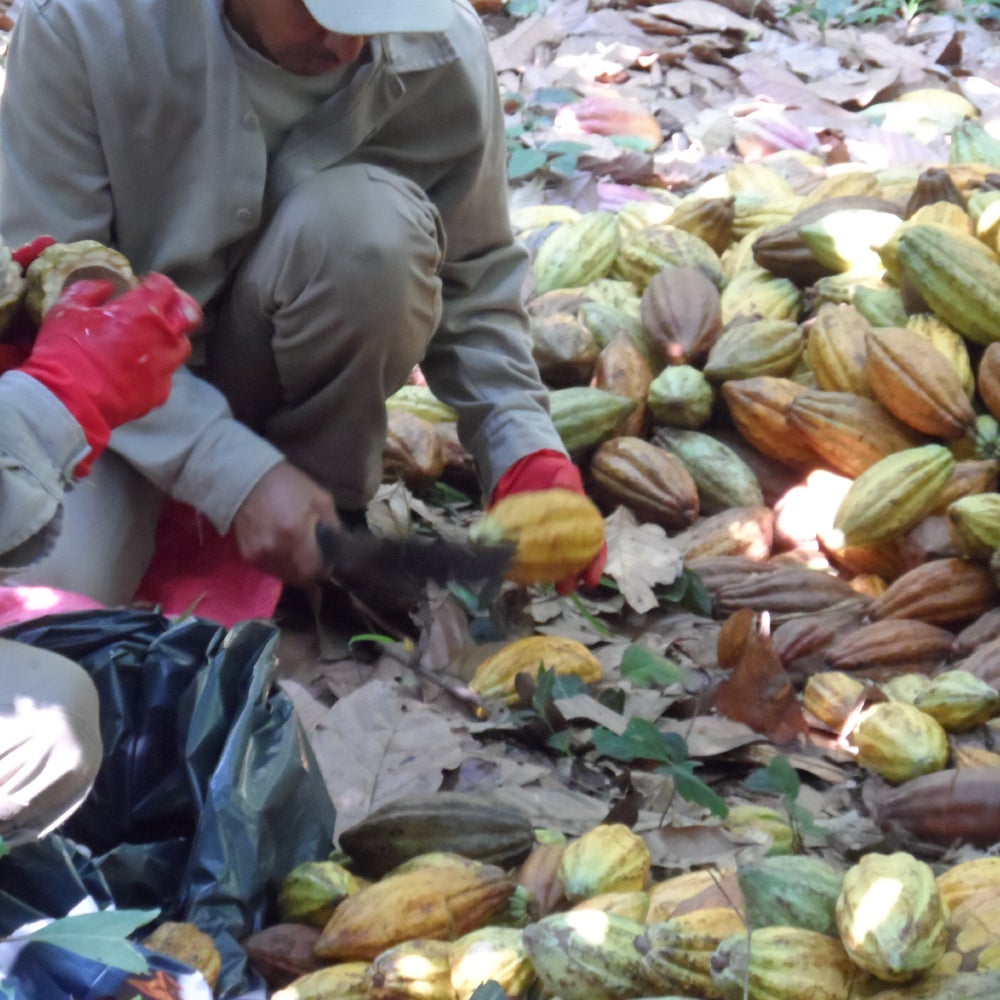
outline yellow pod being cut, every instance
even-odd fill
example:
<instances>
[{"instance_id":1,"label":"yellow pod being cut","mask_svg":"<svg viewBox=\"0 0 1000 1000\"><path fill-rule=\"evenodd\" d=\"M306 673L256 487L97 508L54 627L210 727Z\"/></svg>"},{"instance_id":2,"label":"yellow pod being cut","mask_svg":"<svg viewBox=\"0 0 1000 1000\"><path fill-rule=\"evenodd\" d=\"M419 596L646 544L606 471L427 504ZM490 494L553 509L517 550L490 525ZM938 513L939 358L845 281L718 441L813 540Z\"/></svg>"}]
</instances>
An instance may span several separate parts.
<instances>
[{"instance_id":1,"label":"yellow pod being cut","mask_svg":"<svg viewBox=\"0 0 1000 1000\"><path fill-rule=\"evenodd\" d=\"M605 542L605 524L599 509L589 497L569 489L550 489L512 494L496 503L471 531L473 539L486 542L511 541L517 548L507 574L508 579L526 585L559 581L574 577L585 569L599 552Z\"/></svg>"},{"instance_id":2,"label":"yellow pod being cut","mask_svg":"<svg viewBox=\"0 0 1000 1000\"><path fill-rule=\"evenodd\" d=\"M516 678L518 674L525 673L536 679L542 668L564 675L578 676L585 684L601 680L603 672L600 662L583 644L576 640L555 636L527 636L509 643L480 664L469 684L470 688L485 699L499 698L511 703L517 701Z\"/></svg>"},{"instance_id":3,"label":"yellow pod being cut","mask_svg":"<svg viewBox=\"0 0 1000 1000\"><path fill-rule=\"evenodd\" d=\"M845 495L836 513L833 526L843 537L844 546L877 544L901 536L914 526L932 509L954 470L955 460L947 448L939 444L928 444L894 453L876 462L857 477Z\"/></svg>"}]
</instances>

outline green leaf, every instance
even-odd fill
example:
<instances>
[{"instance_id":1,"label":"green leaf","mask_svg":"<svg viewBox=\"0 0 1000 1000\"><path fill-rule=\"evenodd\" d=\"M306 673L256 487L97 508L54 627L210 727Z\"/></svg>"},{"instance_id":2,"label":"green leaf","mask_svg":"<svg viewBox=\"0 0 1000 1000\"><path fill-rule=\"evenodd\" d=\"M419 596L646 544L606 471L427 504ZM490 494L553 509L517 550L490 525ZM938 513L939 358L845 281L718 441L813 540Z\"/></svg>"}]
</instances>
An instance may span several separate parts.
<instances>
[{"instance_id":1,"label":"green leaf","mask_svg":"<svg viewBox=\"0 0 1000 1000\"><path fill-rule=\"evenodd\" d=\"M581 100L580 95L575 91L569 88L545 87L535 91L532 97L533 102L540 104L547 104L562 105L575 103Z\"/></svg>"},{"instance_id":2,"label":"green leaf","mask_svg":"<svg viewBox=\"0 0 1000 1000\"><path fill-rule=\"evenodd\" d=\"M1 835L0 838L0 858L8 854L10 849L8 845L4 841Z\"/></svg>"},{"instance_id":3,"label":"green leaf","mask_svg":"<svg viewBox=\"0 0 1000 1000\"><path fill-rule=\"evenodd\" d=\"M538 13L538 0L508 0L507 6L507 10L513 17L527 17Z\"/></svg>"},{"instance_id":4,"label":"green leaf","mask_svg":"<svg viewBox=\"0 0 1000 1000\"><path fill-rule=\"evenodd\" d=\"M554 750L559 753L565 755L569 754L572 747L572 732L566 731L553 733L546 742L547 747Z\"/></svg>"},{"instance_id":5,"label":"green leaf","mask_svg":"<svg viewBox=\"0 0 1000 1000\"><path fill-rule=\"evenodd\" d=\"M797 772L791 764L787 757L780 755L772 759L767 766L767 770L776 789L782 794L794 801L798 796L801 786L800 779Z\"/></svg>"},{"instance_id":6,"label":"green leaf","mask_svg":"<svg viewBox=\"0 0 1000 1000\"><path fill-rule=\"evenodd\" d=\"M144 973L148 971L148 965L143 955L125 938L139 927L147 924L158 916L160 910L108 910L94 913L80 914L61 918L25 936L27 940L47 942L91 960L132 973Z\"/></svg>"},{"instance_id":7,"label":"green leaf","mask_svg":"<svg viewBox=\"0 0 1000 1000\"><path fill-rule=\"evenodd\" d=\"M682 679L683 673L677 664L665 657L637 644L632 644L624 652L620 666L621 675L639 686L650 686L655 685L666 686L677 683Z\"/></svg>"},{"instance_id":8,"label":"green leaf","mask_svg":"<svg viewBox=\"0 0 1000 1000\"><path fill-rule=\"evenodd\" d=\"M517 179L529 176L545 165L547 161L547 156L542 150L523 148L514 151L509 157L508 166L508 178Z\"/></svg>"},{"instance_id":9,"label":"green leaf","mask_svg":"<svg viewBox=\"0 0 1000 1000\"><path fill-rule=\"evenodd\" d=\"M547 165L548 170L552 173L562 177L571 177L576 173L578 164L578 158L576 154L563 154L550 159Z\"/></svg>"},{"instance_id":10,"label":"green leaf","mask_svg":"<svg viewBox=\"0 0 1000 1000\"><path fill-rule=\"evenodd\" d=\"M686 800L709 810L711 814L723 818L728 814L728 807L725 801L704 782L700 779L682 769L674 767L670 770L677 792Z\"/></svg>"},{"instance_id":11,"label":"green leaf","mask_svg":"<svg viewBox=\"0 0 1000 1000\"><path fill-rule=\"evenodd\" d=\"M650 152L653 147L649 140L640 136L624 135L613 135L608 137L614 145L623 148L634 150L641 152Z\"/></svg>"},{"instance_id":12,"label":"green leaf","mask_svg":"<svg viewBox=\"0 0 1000 1000\"><path fill-rule=\"evenodd\" d=\"M663 734L648 720L633 718L628 721L624 733L618 734L604 727L596 727L592 734L592 741L598 753L611 758L625 762L637 760L649 760L672 764L678 759L676 739L680 739L682 749L680 759L686 758L686 743L674 734Z\"/></svg>"},{"instance_id":13,"label":"green leaf","mask_svg":"<svg viewBox=\"0 0 1000 1000\"><path fill-rule=\"evenodd\" d=\"M566 140L555 140L544 144L545 151L550 154L568 154L577 155L587 151L591 148L586 144L578 142Z\"/></svg>"}]
</instances>

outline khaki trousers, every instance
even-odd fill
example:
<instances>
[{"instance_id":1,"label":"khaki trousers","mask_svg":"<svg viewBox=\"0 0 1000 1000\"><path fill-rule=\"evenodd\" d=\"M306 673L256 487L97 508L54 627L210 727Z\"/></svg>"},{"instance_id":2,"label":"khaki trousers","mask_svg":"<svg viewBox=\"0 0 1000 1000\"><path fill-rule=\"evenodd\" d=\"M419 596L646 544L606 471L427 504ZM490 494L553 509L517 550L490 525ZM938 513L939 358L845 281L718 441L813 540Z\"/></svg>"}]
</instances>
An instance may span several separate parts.
<instances>
[{"instance_id":1,"label":"khaki trousers","mask_svg":"<svg viewBox=\"0 0 1000 1000\"><path fill-rule=\"evenodd\" d=\"M226 394L236 416L274 443L291 461L332 492L341 508L363 508L381 482L381 456L386 434L385 399L405 383L414 365L420 361L441 318L441 281L438 275L444 252L444 238L437 212L418 185L388 170L364 164L350 164L325 170L300 184L279 205L265 232L243 260L220 310L217 328L206 331L207 376Z\"/></svg>"},{"instance_id":2,"label":"khaki trousers","mask_svg":"<svg viewBox=\"0 0 1000 1000\"><path fill-rule=\"evenodd\" d=\"M37 839L57 828L84 800L92 787L102 760L98 697L94 683L80 666L65 657L18 642L0 639L0 835L11 846Z\"/></svg>"}]
</instances>

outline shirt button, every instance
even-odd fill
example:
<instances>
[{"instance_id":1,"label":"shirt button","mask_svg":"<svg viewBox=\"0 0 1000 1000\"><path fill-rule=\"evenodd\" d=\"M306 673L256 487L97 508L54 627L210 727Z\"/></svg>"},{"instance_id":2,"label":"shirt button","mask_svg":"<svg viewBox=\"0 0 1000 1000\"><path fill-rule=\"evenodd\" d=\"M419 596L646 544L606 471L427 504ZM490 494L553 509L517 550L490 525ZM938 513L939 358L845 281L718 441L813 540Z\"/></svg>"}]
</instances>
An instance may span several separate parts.
<instances>
[{"instance_id":1,"label":"shirt button","mask_svg":"<svg viewBox=\"0 0 1000 1000\"><path fill-rule=\"evenodd\" d=\"M240 223L249 224L253 219L253 214L252 210L246 207L241 207L236 212L236 218Z\"/></svg>"},{"instance_id":2,"label":"shirt button","mask_svg":"<svg viewBox=\"0 0 1000 1000\"><path fill-rule=\"evenodd\" d=\"M251 112L244 115L242 120L244 128L249 131L253 131L257 129L259 124L257 116Z\"/></svg>"}]
</instances>

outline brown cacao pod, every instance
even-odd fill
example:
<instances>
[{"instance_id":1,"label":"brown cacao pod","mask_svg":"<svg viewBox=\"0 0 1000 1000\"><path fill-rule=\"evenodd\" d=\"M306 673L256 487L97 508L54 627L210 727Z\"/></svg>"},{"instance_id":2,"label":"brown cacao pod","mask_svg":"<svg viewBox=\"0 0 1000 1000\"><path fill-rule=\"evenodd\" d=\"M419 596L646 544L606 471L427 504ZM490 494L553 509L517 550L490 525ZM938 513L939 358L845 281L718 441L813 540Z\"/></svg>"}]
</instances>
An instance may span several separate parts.
<instances>
[{"instance_id":1,"label":"brown cacao pod","mask_svg":"<svg viewBox=\"0 0 1000 1000\"><path fill-rule=\"evenodd\" d=\"M654 376L650 363L634 338L623 332L613 337L600 351L593 365L591 383L594 387L634 401L636 407L617 427L617 434L643 436L647 429L649 414L646 399Z\"/></svg>"},{"instance_id":2,"label":"brown cacao pod","mask_svg":"<svg viewBox=\"0 0 1000 1000\"><path fill-rule=\"evenodd\" d=\"M867 349L866 373L875 397L898 419L920 433L945 439L971 436L975 430L976 414L955 369L935 346L912 330L891 327L871 329L866 337Z\"/></svg>"},{"instance_id":3,"label":"brown cacao pod","mask_svg":"<svg viewBox=\"0 0 1000 1000\"><path fill-rule=\"evenodd\" d=\"M663 269L651 278L642 296L640 314L652 360L661 367L673 364L702 364L722 330L721 295L717 285L702 272L692 267L670 266Z\"/></svg>"},{"instance_id":4,"label":"brown cacao pod","mask_svg":"<svg viewBox=\"0 0 1000 1000\"><path fill-rule=\"evenodd\" d=\"M623 436L606 441L592 455L589 468L594 498L609 507L623 505L632 511L640 521L659 524L669 531L683 530L695 522L699 511L697 486L681 460L669 452L639 437Z\"/></svg>"},{"instance_id":5,"label":"brown cacao pod","mask_svg":"<svg viewBox=\"0 0 1000 1000\"><path fill-rule=\"evenodd\" d=\"M892 582L884 594L872 603L869 613L873 620L896 618L916 619L935 625L954 628L970 622L994 607L998 596L997 586L988 568L980 563L961 558L945 558L930 561L913 568Z\"/></svg>"},{"instance_id":6,"label":"brown cacao pod","mask_svg":"<svg viewBox=\"0 0 1000 1000\"><path fill-rule=\"evenodd\" d=\"M983 402L992 415L1000 420L1000 343L987 345L980 359L976 372L977 389Z\"/></svg>"},{"instance_id":7,"label":"brown cacao pod","mask_svg":"<svg viewBox=\"0 0 1000 1000\"><path fill-rule=\"evenodd\" d=\"M734 424L743 436L761 453L792 466L805 466L816 463L816 454L801 433L789 426L786 417L788 405L806 388L790 379L770 376L761 376L753 378L731 379L723 382L720 390Z\"/></svg>"},{"instance_id":8,"label":"brown cacao pod","mask_svg":"<svg viewBox=\"0 0 1000 1000\"><path fill-rule=\"evenodd\" d=\"M687 561L708 556L745 555L758 560L767 559L772 551L774 518L773 510L766 506L730 508L714 515L699 519L689 528L672 539Z\"/></svg>"},{"instance_id":9,"label":"brown cacao pod","mask_svg":"<svg viewBox=\"0 0 1000 1000\"><path fill-rule=\"evenodd\" d=\"M875 400L853 394L809 389L797 395L789 405L785 415L789 426L798 431L816 453L835 472L853 479L878 461L893 453L917 446L921 441L920 435L897 419Z\"/></svg>"},{"instance_id":10,"label":"brown cacao pod","mask_svg":"<svg viewBox=\"0 0 1000 1000\"><path fill-rule=\"evenodd\" d=\"M864 625L833 643L827 651L826 661L831 668L843 671L890 669L895 672L929 672L948 658L954 634L943 627L912 619L886 619Z\"/></svg>"},{"instance_id":11,"label":"brown cacao pod","mask_svg":"<svg viewBox=\"0 0 1000 1000\"><path fill-rule=\"evenodd\" d=\"M943 770L914 778L898 788L879 794L874 801L876 821L885 829L900 827L921 841L940 845L969 844L979 847L988 847L995 844L1000 822L1000 769L988 767Z\"/></svg>"}]
</instances>

